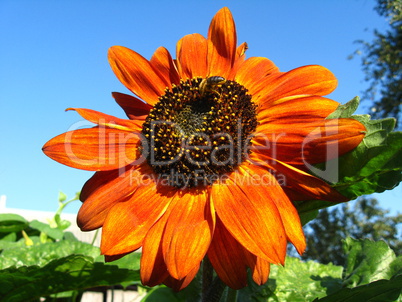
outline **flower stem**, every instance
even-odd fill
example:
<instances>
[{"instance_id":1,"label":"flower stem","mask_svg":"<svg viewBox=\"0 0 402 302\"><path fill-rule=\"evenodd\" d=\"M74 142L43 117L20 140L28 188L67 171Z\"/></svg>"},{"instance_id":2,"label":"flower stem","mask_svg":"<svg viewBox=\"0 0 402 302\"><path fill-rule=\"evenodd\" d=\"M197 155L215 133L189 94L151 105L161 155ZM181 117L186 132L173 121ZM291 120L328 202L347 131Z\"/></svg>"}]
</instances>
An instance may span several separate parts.
<instances>
[{"instance_id":1,"label":"flower stem","mask_svg":"<svg viewBox=\"0 0 402 302\"><path fill-rule=\"evenodd\" d=\"M202 302L207 301L205 297L210 288L213 278L213 269L212 265L207 257L205 257L203 261L202 278Z\"/></svg>"},{"instance_id":2,"label":"flower stem","mask_svg":"<svg viewBox=\"0 0 402 302\"><path fill-rule=\"evenodd\" d=\"M226 298L226 302L236 302L237 300L237 295L238 291L228 287L227 296Z\"/></svg>"},{"instance_id":3,"label":"flower stem","mask_svg":"<svg viewBox=\"0 0 402 302\"><path fill-rule=\"evenodd\" d=\"M219 302L226 286L218 277L213 278L213 268L208 258L206 256L203 261L202 282L202 302Z\"/></svg>"}]
</instances>

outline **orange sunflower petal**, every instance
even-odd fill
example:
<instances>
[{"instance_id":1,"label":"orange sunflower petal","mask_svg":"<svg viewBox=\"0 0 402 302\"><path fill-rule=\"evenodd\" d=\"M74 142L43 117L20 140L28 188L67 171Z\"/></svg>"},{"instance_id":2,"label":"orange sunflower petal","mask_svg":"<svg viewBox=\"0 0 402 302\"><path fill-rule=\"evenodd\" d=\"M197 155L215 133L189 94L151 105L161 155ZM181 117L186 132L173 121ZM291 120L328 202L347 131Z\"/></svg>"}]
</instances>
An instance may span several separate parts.
<instances>
[{"instance_id":1,"label":"orange sunflower petal","mask_svg":"<svg viewBox=\"0 0 402 302\"><path fill-rule=\"evenodd\" d=\"M306 247L306 243L299 216L297 211L273 175L267 170L257 166L243 165L239 167L242 171L243 175L248 174L251 179L260 180L256 187L264 185L269 188L271 198L267 197L266 202L274 202L280 214L288 241L290 241L296 248L300 255L303 253Z\"/></svg>"},{"instance_id":2,"label":"orange sunflower petal","mask_svg":"<svg viewBox=\"0 0 402 302\"><path fill-rule=\"evenodd\" d=\"M269 74L279 72L279 70L273 62L266 58L262 57L249 57L238 69L234 80L248 89L250 94L253 95L253 101L256 97L254 91L254 86L258 83L265 77Z\"/></svg>"},{"instance_id":3,"label":"orange sunflower petal","mask_svg":"<svg viewBox=\"0 0 402 302\"><path fill-rule=\"evenodd\" d=\"M251 268L252 273L252 277L254 281L257 285L261 285L265 284L268 280L268 279L270 272L270 263L267 261L261 258L257 257L256 263L254 267Z\"/></svg>"},{"instance_id":4,"label":"orange sunflower petal","mask_svg":"<svg viewBox=\"0 0 402 302\"><path fill-rule=\"evenodd\" d=\"M225 226L235 239L253 254L274 263L284 263L286 251L286 236L283 224L278 210L273 202L269 187L260 186L253 186L254 180L247 175L238 171L231 174L229 179L223 184L214 184L212 187L211 196L218 216Z\"/></svg>"},{"instance_id":5,"label":"orange sunflower petal","mask_svg":"<svg viewBox=\"0 0 402 302\"><path fill-rule=\"evenodd\" d=\"M177 60L181 78L184 79L190 79L195 77L199 77L206 78L208 71L207 58L208 44L206 39L202 35L198 34L191 34L183 37L177 44Z\"/></svg>"},{"instance_id":6,"label":"orange sunflower petal","mask_svg":"<svg viewBox=\"0 0 402 302\"><path fill-rule=\"evenodd\" d=\"M163 47L159 47L155 52L152 57L150 61L151 65L159 72L159 74L169 86L167 87L171 88L171 84L179 84L180 78L177 67L168 50Z\"/></svg>"},{"instance_id":7,"label":"orange sunflower petal","mask_svg":"<svg viewBox=\"0 0 402 302\"><path fill-rule=\"evenodd\" d=\"M259 104L263 104L267 102L274 102L285 97L295 95L316 95L323 96L332 92L337 87L337 80L333 74L327 69L321 66L315 65L310 65L297 68L285 73L275 73L272 75L267 77L261 81L255 89L256 92L262 96L258 101Z\"/></svg>"},{"instance_id":8,"label":"orange sunflower petal","mask_svg":"<svg viewBox=\"0 0 402 302\"><path fill-rule=\"evenodd\" d=\"M117 118L113 116L102 113L94 110L81 108L69 108L65 110L74 110L84 118L89 121L98 125L126 131L141 132L142 128L142 123L136 122L136 121Z\"/></svg>"},{"instance_id":9,"label":"orange sunflower petal","mask_svg":"<svg viewBox=\"0 0 402 302\"><path fill-rule=\"evenodd\" d=\"M241 65L243 64L246 58L246 57L245 53L248 48L248 46L246 42L243 43L237 47L236 52L236 57L234 63L232 67L229 76L226 78L229 80L234 80L236 74Z\"/></svg>"},{"instance_id":10,"label":"orange sunflower petal","mask_svg":"<svg viewBox=\"0 0 402 302\"><path fill-rule=\"evenodd\" d=\"M228 79L232 65L233 66L236 56L237 37L235 25L231 12L226 6L217 12L217 13L212 20L208 32L208 57L209 73L210 76L218 75Z\"/></svg>"},{"instance_id":11,"label":"orange sunflower petal","mask_svg":"<svg viewBox=\"0 0 402 302\"><path fill-rule=\"evenodd\" d=\"M168 87L168 83L156 72L150 62L133 50L120 46L114 46L109 49L108 58L113 71L119 80L131 91L149 104L153 105L158 101L158 97L163 94L165 89Z\"/></svg>"},{"instance_id":12,"label":"orange sunflower petal","mask_svg":"<svg viewBox=\"0 0 402 302\"><path fill-rule=\"evenodd\" d=\"M254 163L260 165L268 170L275 171L283 177L284 186L288 187L301 194L299 198L294 200L305 200L306 198L311 199L324 200L338 202L343 202L349 200L344 196L342 195L324 181L310 174L285 163L260 154L252 156Z\"/></svg>"},{"instance_id":13,"label":"orange sunflower petal","mask_svg":"<svg viewBox=\"0 0 402 302\"><path fill-rule=\"evenodd\" d=\"M269 262L246 251L245 251L247 262L248 260L248 266L250 267L252 276L253 279L256 284L261 285L267 282L269 276L270 270L270 264Z\"/></svg>"},{"instance_id":14,"label":"orange sunflower petal","mask_svg":"<svg viewBox=\"0 0 402 302\"><path fill-rule=\"evenodd\" d=\"M80 198L83 203L78 213L77 222L82 231L88 231L96 229L102 226L110 209L117 203L127 198L134 192L138 185L138 181L135 181L139 174L143 169L132 166L128 166L121 169L116 170L96 172L85 184L80 194Z\"/></svg>"},{"instance_id":15,"label":"orange sunflower petal","mask_svg":"<svg viewBox=\"0 0 402 302\"><path fill-rule=\"evenodd\" d=\"M43 152L55 161L74 168L92 171L97 171L118 169L134 162L141 157L138 151L138 145L140 141L140 135L137 133L101 127L94 127L96 128L81 129L70 131L55 137L46 143L43 147Z\"/></svg>"},{"instance_id":16,"label":"orange sunflower petal","mask_svg":"<svg viewBox=\"0 0 402 302\"><path fill-rule=\"evenodd\" d=\"M244 247L239 244L227 230L222 223L219 218L217 220L213 238L208 253L208 257L220 279L229 286L234 289L239 289L247 285L246 260L244 254Z\"/></svg>"},{"instance_id":17,"label":"orange sunflower petal","mask_svg":"<svg viewBox=\"0 0 402 302\"><path fill-rule=\"evenodd\" d=\"M336 158L350 151L359 145L365 135L365 128L363 124L353 119L337 119L319 120L311 122L306 120L302 127L300 121L295 122L288 118L288 123L284 124L282 121L263 124L258 125L255 137L252 140L254 145L251 149L255 152L260 154L265 155L289 164L298 166L308 164L313 164L327 161L331 159Z\"/></svg>"},{"instance_id":18,"label":"orange sunflower petal","mask_svg":"<svg viewBox=\"0 0 402 302\"><path fill-rule=\"evenodd\" d=\"M163 233L168 217L169 216L165 214L151 227L145 238L142 249L140 268L141 281L144 285L151 286L155 286L162 283L169 275L167 269L163 256L162 247L162 237ZM171 202L175 202L174 200Z\"/></svg>"},{"instance_id":19,"label":"orange sunflower petal","mask_svg":"<svg viewBox=\"0 0 402 302\"><path fill-rule=\"evenodd\" d=\"M182 279L190 273L195 267L199 265L207 251L211 241L214 227L210 208L208 195L206 191L200 192L190 189L179 192L183 194L177 200L170 210L170 215L164 233L162 241L163 243L163 252L166 264L170 275L176 279Z\"/></svg>"},{"instance_id":20,"label":"orange sunflower petal","mask_svg":"<svg viewBox=\"0 0 402 302\"><path fill-rule=\"evenodd\" d=\"M167 277L163 282L166 286L171 287L173 290L178 291L179 291L188 286L191 281L193 280L197 273L200 267L200 265L198 265L192 270L183 278L178 280L170 276Z\"/></svg>"},{"instance_id":21,"label":"orange sunflower petal","mask_svg":"<svg viewBox=\"0 0 402 302\"><path fill-rule=\"evenodd\" d=\"M286 127L288 123L294 123L298 122L303 123L324 119L336 109L339 105L339 103L327 98L319 96L292 96L278 100L274 103L263 105L259 107L257 116L259 124L272 123L279 123ZM290 111L293 114L289 114Z\"/></svg>"},{"instance_id":22,"label":"orange sunflower petal","mask_svg":"<svg viewBox=\"0 0 402 302\"><path fill-rule=\"evenodd\" d=\"M116 92L113 92L112 95L115 100L124 111L129 119L134 120L142 121L145 120L149 113L152 108L152 106L142 101L141 100L130 95L125 94Z\"/></svg>"},{"instance_id":23,"label":"orange sunflower petal","mask_svg":"<svg viewBox=\"0 0 402 302\"><path fill-rule=\"evenodd\" d=\"M101 245L101 252L105 255L112 255L121 254L138 249L142 245L144 238L151 227L165 212L175 192L166 187L158 187L154 184L139 186L133 195L126 201L115 204L109 211L103 225Z\"/></svg>"}]
</instances>

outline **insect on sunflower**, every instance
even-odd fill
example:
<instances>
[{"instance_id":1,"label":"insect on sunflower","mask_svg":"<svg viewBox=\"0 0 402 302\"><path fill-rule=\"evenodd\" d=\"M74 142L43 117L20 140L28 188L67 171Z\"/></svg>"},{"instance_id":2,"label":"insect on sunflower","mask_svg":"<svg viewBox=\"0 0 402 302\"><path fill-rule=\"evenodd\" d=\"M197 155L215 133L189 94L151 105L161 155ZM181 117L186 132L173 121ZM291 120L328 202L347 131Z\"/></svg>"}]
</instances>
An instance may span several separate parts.
<instances>
[{"instance_id":1,"label":"insect on sunflower","mask_svg":"<svg viewBox=\"0 0 402 302\"><path fill-rule=\"evenodd\" d=\"M108 56L111 67L118 78L137 97L113 92L113 96L129 118L121 119L92 110L75 108L79 115L98 126L92 128L70 131L53 138L44 145L43 152L54 160L72 167L97 172L85 183L80 197L83 203L78 215L78 224L84 232L102 227L101 252L109 262L141 248L141 280L145 285L152 286L163 283L178 290L187 286L195 276L203 259L207 257L221 280L237 290L247 285L247 267L255 282L261 284L267 281L271 264L284 264L287 243L291 242L301 254L305 248L305 241L299 217L292 201L314 199L340 202L347 200L326 182L310 174L306 165L324 162L354 149L363 140L365 127L354 119L325 119L339 106L337 102L324 97L335 89L337 81L333 74L324 67L314 65L297 68L288 72L281 72L269 59L262 57L245 58L246 42L238 46L234 21L228 8L222 8L213 18L206 38L199 34L185 35L177 44L176 59L163 47L158 48L149 61L128 47L111 46Z\"/></svg>"}]
</instances>

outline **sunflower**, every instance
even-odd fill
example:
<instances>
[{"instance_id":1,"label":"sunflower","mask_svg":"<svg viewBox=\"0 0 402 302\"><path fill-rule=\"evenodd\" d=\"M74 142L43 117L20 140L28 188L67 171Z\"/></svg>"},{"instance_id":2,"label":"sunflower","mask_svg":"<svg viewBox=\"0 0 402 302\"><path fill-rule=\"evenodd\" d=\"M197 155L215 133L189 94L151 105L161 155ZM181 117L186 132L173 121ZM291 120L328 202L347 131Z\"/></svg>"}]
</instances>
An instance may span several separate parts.
<instances>
[{"instance_id":1,"label":"sunflower","mask_svg":"<svg viewBox=\"0 0 402 302\"><path fill-rule=\"evenodd\" d=\"M157 49L149 61L129 48L118 46L111 47L108 54L110 65L118 78L135 96L113 92L113 97L129 118L122 119L89 109L72 108L85 119L97 125L92 128L70 131L53 138L44 145L45 154L58 162L72 167L97 172L85 183L80 197L83 203L78 214L78 225L84 232L102 228L101 251L107 261L115 260L142 247L141 266L141 279L144 285L152 286L163 283L178 290L187 286L195 276L204 257L209 260L220 279L235 290L247 285L247 270L249 269L255 282L261 285L267 281L271 264L284 264L287 243L291 242L299 253L303 253L306 244L297 210L291 201L313 199L340 202L348 200L324 181L310 174L307 166L331 160L353 149L363 140L365 127L354 119L325 119L339 106L337 102L324 97L335 89L337 81L333 74L324 67L314 65L297 68L288 72L281 72L269 59L262 57L245 57L247 43L238 45L234 21L228 8L222 8L213 18L206 38L199 34L186 35L177 42L176 59L163 47Z\"/></svg>"}]
</instances>

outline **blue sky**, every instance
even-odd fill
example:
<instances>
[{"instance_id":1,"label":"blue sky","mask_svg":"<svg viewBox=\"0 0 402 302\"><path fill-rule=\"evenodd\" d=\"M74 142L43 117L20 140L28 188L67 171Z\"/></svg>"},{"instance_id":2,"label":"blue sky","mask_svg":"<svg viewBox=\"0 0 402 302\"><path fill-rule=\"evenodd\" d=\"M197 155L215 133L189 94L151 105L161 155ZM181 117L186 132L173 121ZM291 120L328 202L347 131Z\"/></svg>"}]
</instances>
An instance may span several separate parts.
<instances>
[{"instance_id":1,"label":"blue sky","mask_svg":"<svg viewBox=\"0 0 402 302\"><path fill-rule=\"evenodd\" d=\"M82 121L77 113L63 111L69 107L89 108L120 117L126 117L111 97L111 91L130 93L115 77L108 64L106 54L111 45L122 45L133 49L149 59L156 47L165 46L174 54L176 42L185 34L198 33L206 35L210 20L221 7L228 6L233 13L237 26L239 42L247 41L249 47L248 56L262 56L270 58L283 72L303 65L318 64L327 67L338 77L339 87L330 97L343 103L360 94L366 87L359 59L350 60L346 58L359 46L353 42L359 39L371 41L373 29L385 30L388 23L373 10L376 1L371 0L241 1L121 1L48 1L0 0L0 26L2 33L0 43L0 115L1 135L0 162L0 195L7 195L7 207L52 211L56 210L58 192L62 191L72 197L93 173L74 169L59 164L46 157L41 150L42 145L51 138L65 131L75 123ZM393 190L376 196L380 200L382 207L402 212L400 201L402 190L400 186ZM66 211L74 213L79 209L80 202L68 206ZM358 113L366 113L369 104L363 103Z\"/></svg>"}]
</instances>

